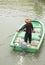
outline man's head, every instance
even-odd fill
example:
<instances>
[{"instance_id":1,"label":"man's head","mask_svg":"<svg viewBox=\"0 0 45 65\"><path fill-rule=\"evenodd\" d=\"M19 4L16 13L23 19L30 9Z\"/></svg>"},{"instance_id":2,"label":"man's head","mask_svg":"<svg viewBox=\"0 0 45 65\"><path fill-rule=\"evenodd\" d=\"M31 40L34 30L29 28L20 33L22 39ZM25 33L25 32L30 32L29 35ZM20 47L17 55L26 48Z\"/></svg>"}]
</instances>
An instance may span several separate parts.
<instances>
[{"instance_id":1,"label":"man's head","mask_svg":"<svg viewBox=\"0 0 45 65\"><path fill-rule=\"evenodd\" d=\"M25 20L25 23L30 23L31 22L31 18L27 17Z\"/></svg>"}]
</instances>

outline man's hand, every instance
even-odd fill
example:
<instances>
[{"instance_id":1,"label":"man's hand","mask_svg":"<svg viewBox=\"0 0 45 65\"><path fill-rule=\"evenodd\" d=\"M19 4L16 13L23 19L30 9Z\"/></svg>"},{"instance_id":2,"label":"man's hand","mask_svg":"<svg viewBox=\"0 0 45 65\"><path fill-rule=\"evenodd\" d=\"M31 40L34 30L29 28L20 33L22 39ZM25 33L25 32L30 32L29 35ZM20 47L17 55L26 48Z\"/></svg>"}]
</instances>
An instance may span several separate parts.
<instances>
[{"instance_id":1,"label":"man's hand","mask_svg":"<svg viewBox=\"0 0 45 65\"><path fill-rule=\"evenodd\" d=\"M19 32L19 30L16 30L16 32Z\"/></svg>"}]
</instances>

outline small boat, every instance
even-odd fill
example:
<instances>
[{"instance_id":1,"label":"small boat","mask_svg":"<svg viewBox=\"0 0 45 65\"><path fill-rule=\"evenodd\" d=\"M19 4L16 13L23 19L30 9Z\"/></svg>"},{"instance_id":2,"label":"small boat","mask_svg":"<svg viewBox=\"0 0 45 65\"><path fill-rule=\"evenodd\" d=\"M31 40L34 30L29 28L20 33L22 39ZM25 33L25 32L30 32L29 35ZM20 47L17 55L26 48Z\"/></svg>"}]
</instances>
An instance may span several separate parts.
<instances>
[{"instance_id":1,"label":"small boat","mask_svg":"<svg viewBox=\"0 0 45 65\"><path fill-rule=\"evenodd\" d=\"M34 26L34 31L32 33L32 39L31 44L30 46L27 42L27 47L26 51L29 52L33 52L33 53L37 52L40 48L43 41L44 35L44 26L42 22L38 21L32 20L33 28ZM19 31L21 32L16 32L13 37L11 42L10 45L11 48L16 50L17 51L23 51L21 44L22 41L24 41L25 31ZM21 25L21 27L22 27L22 26Z\"/></svg>"}]
</instances>

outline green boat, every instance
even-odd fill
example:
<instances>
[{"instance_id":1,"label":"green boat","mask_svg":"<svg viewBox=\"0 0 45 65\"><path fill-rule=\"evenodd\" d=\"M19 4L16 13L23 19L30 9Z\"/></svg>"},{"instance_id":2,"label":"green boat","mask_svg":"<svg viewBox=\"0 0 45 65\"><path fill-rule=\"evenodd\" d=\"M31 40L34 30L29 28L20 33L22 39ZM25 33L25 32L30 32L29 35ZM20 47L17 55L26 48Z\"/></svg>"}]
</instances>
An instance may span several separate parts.
<instances>
[{"instance_id":1,"label":"green boat","mask_svg":"<svg viewBox=\"0 0 45 65\"><path fill-rule=\"evenodd\" d=\"M43 38L44 38L44 26L42 22L39 21L32 20L32 23L34 28L34 31L32 32L32 41L31 41L31 45L29 45L27 44L27 49L26 50L27 52L33 52L33 53L37 52L40 48L43 41ZM18 41L21 39L24 39L25 31L16 32L13 37L9 47L10 46L12 49L15 49L15 51L23 51L22 47L22 48L20 43L16 42L17 37L18 38ZM21 38L19 39L19 38ZM22 26L21 26L22 27Z\"/></svg>"}]
</instances>

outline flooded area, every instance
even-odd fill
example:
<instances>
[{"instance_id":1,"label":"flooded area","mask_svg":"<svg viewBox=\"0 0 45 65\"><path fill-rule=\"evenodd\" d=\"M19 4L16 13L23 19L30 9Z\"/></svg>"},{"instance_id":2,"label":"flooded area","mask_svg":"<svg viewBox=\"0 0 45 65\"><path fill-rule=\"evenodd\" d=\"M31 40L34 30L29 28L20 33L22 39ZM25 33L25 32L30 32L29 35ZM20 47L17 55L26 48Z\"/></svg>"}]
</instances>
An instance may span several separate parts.
<instances>
[{"instance_id":1,"label":"flooded area","mask_svg":"<svg viewBox=\"0 0 45 65\"><path fill-rule=\"evenodd\" d=\"M0 0L0 65L30 65L28 64L33 65L45 65L45 35L44 38L43 43L39 51L40 52L35 53L37 54L32 53L28 53L24 55L23 54L22 52L15 52L17 51L14 52L10 47L10 43L14 34L16 31L24 22L25 17L29 17L33 19L31 20L37 20L43 22L43 23L45 27L45 1L43 0Z\"/></svg>"}]
</instances>

